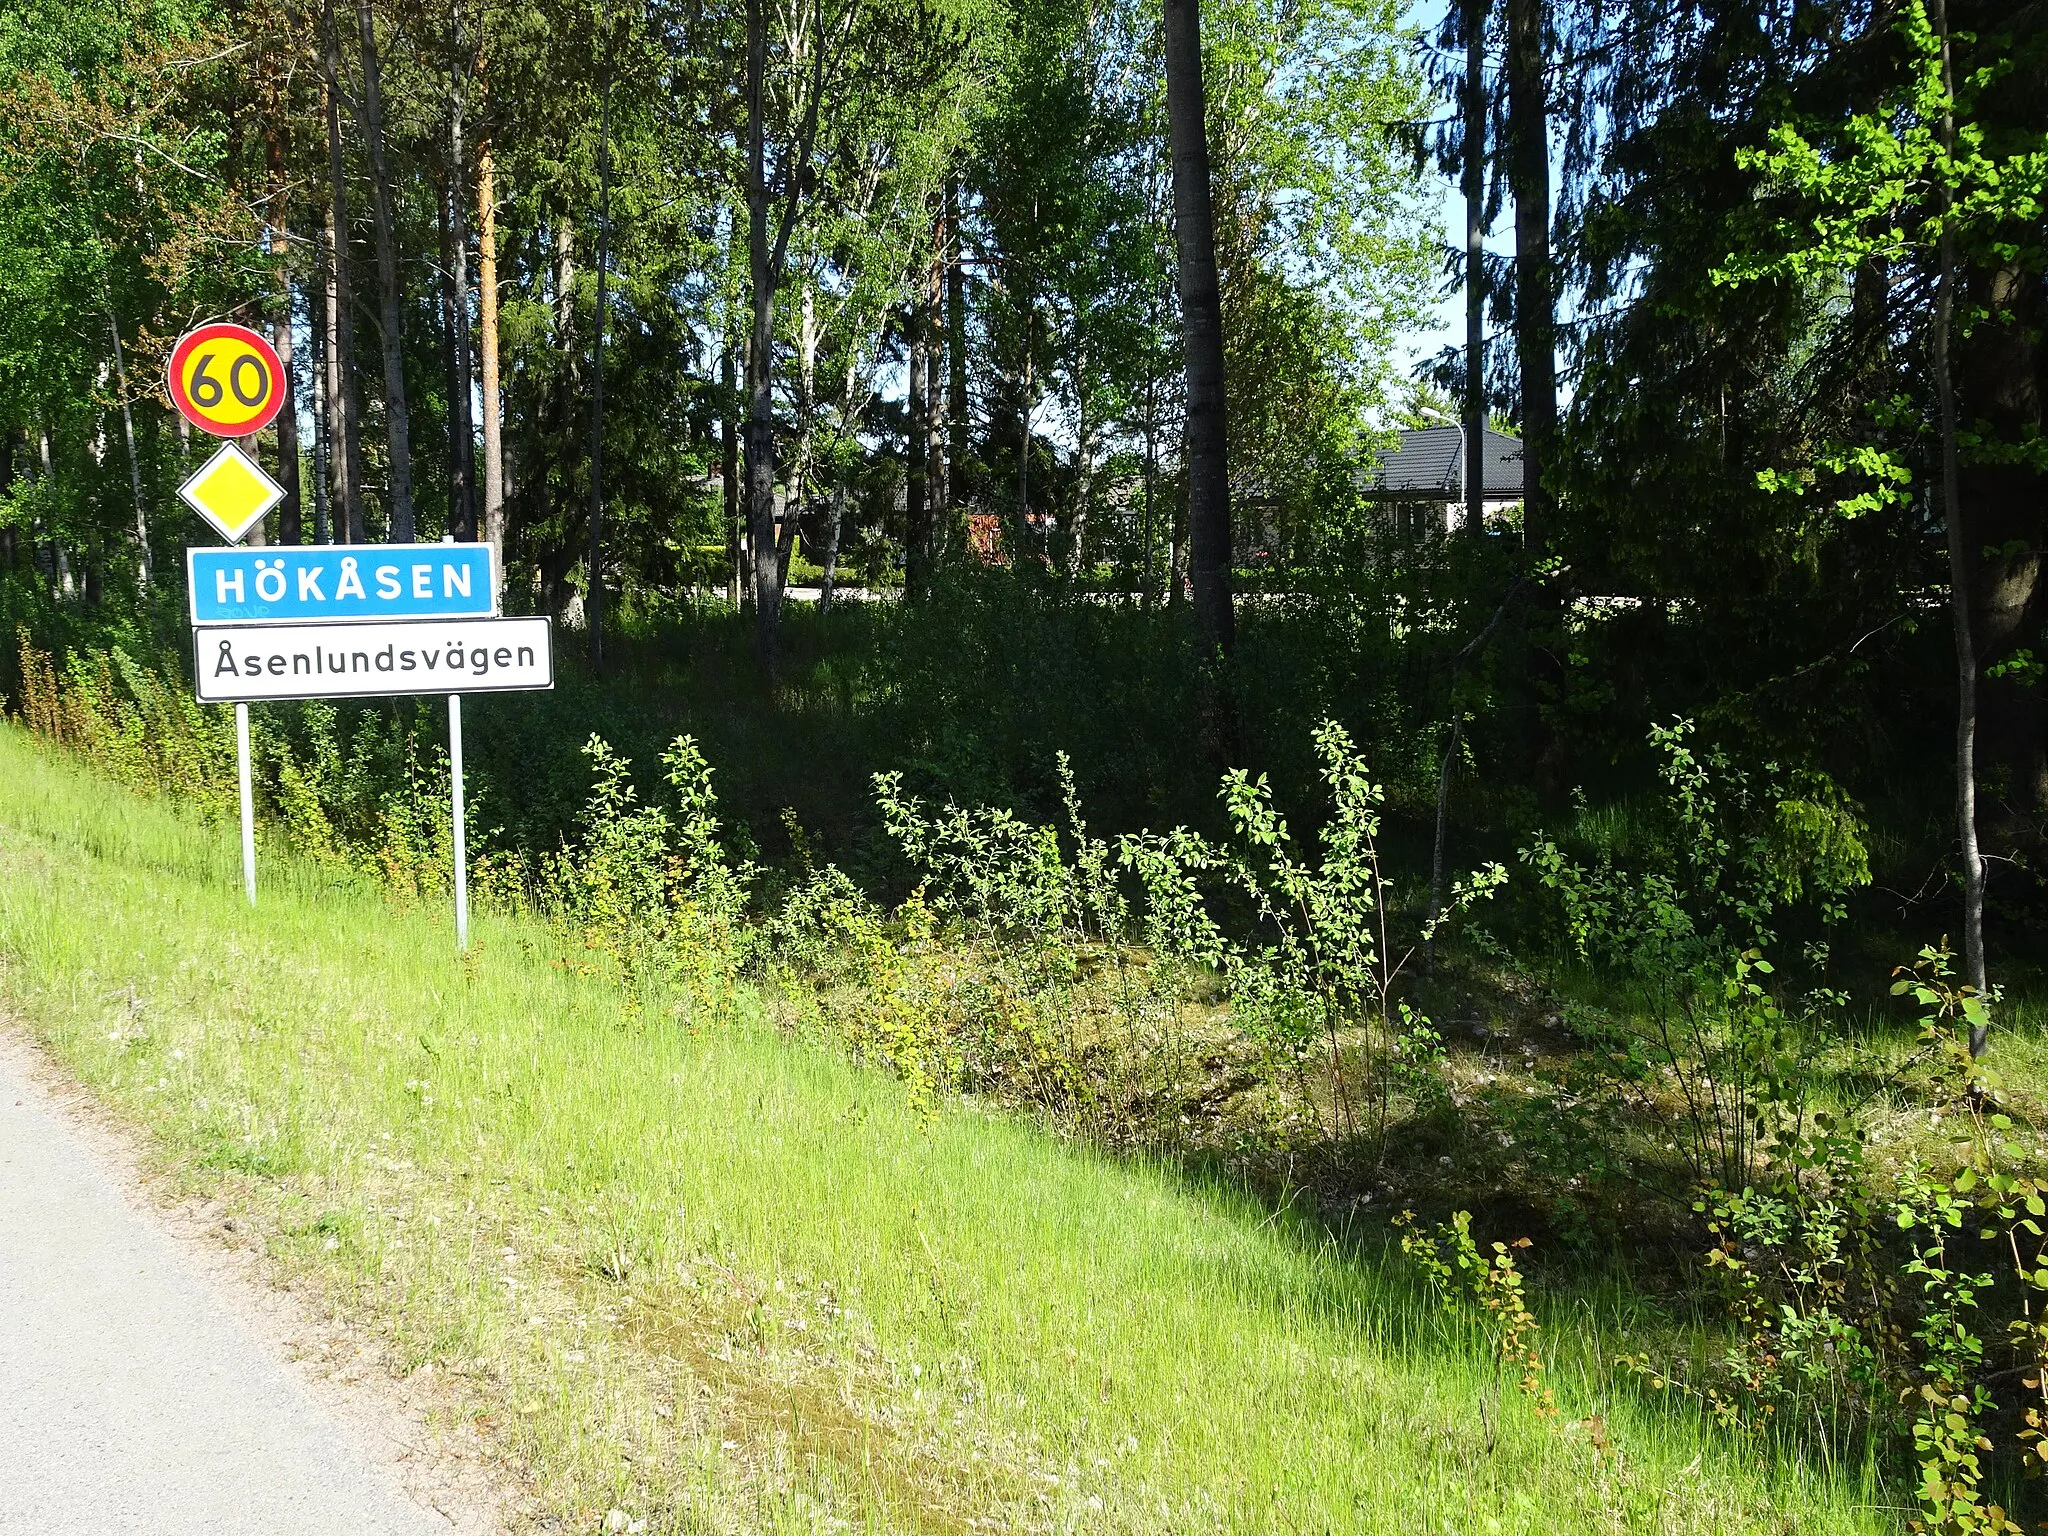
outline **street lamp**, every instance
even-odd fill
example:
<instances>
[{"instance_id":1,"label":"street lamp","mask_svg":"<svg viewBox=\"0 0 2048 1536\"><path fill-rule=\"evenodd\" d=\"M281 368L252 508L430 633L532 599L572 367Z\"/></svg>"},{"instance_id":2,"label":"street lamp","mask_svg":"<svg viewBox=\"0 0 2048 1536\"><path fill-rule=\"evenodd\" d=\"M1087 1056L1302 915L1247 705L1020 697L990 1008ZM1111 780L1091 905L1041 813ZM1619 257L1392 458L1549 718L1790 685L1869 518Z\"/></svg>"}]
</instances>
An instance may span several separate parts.
<instances>
[{"instance_id":1,"label":"street lamp","mask_svg":"<svg viewBox=\"0 0 2048 1536\"><path fill-rule=\"evenodd\" d=\"M1467 425L1462 418L1455 420L1435 407L1421 403L1417 407L1417 414L1456 426L1460 434L1460 474L1459 493L1460 505L1470 508L1469 479L1471 473L1472 451Z\"/></svg>"}]
</instances>

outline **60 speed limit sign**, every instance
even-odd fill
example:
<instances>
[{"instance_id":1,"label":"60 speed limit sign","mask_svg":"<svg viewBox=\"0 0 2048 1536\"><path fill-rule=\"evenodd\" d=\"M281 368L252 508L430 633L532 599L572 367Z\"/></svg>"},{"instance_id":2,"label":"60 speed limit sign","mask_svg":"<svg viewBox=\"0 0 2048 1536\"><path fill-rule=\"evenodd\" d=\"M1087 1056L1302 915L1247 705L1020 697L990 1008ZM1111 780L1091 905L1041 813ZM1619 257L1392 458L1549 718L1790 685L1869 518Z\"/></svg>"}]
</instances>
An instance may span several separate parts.
<instances>
[{"instance_id":1,"label":"60 speed limit sign","mask_svg":"<svg viewBox=\"0 0 2048 1536\"><path fill-rule=\"evenodd\" d=\"M168 369L169 394L179 411L198 428L217 437L236 438L252 435L271 423L285 403L284 371L272 344L253 329L224 322L201 326L182 337L172 351Z\"/></svg>"}]
</instances>

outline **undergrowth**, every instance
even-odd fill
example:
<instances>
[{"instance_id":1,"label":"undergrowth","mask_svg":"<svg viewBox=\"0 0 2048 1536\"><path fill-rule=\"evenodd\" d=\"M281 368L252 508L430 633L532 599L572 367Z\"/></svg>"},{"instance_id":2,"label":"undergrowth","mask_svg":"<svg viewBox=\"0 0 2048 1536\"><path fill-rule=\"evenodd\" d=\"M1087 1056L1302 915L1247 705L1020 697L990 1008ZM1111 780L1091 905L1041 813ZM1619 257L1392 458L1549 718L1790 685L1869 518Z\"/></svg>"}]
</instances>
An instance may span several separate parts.
<instances>
[{"instance_id":1,"label":"undergrowth","mask_svg":"<svg viewBox=\"0 0 2048 1536\"><path fill-rule=\"evenodd\" d=\"M1697 751L1683 721L1655 733L1667 787L1648 857L1584 856L1539 833L1521 850L1523 900L1546 910L1559 942L1551 960L1514 959L1471 920L1510 877L1498 863L1473 871L1433 917L1389 874L1379 846L1385 794L1344 729L1326 721L1312 739L1322 795L1313 847L1296 837L1267 780L1232 771L1219 786L1224 838L1183 827L1102 837L1090 832L1070 763L1056 759L1059 823L920 798L893 772L874 778L875 808L911 878L908 896L889 902L814 854L792 820L793 867L769 868L720 824L709 762L687 734L665 751L661 804L641 800L628 762L595 735L585 746L591 786L573 838L552 851L482 853L471 876L481 904L549 925L566 968L613 984L644 1023L688 1030L730 1027L741 981L761 984L782 1024L889 1070L923 1117L964 1096L998 1100L1102 1145L1225 1163L1284 1192L1292 1178L1330 1222L1351 1225L1383 1194L1440 1206L1435 1226L1406 1215L1402 1248L1447 1312L1479 1329L1534 1418L1608 1456L1605 1420L1559 1413L1525 1271L1532 1226L1586 1248L1607 1221L1652 1218L1696 1263L1680 1280L1688 1305L1604 1362L1617 1390L1682 1399L1766 1455L1814 1456L1846 1476L1867 1457L1910 1471L1920 1530L2008 1532L2017 1478L2042 1464L2048 1254L2042 1245L2041 1136L1966 1046L1967 1026L1996 1002L1954 982L1942 943L1900 969L1894 991L1920 1009L1920 1044L1906 1053L1853 1041L1823 938L1797 945L1799 985L1780 974L1783 920L1823 933L1869 870L1854 809L1830 785ZM23 720L125 783L170 793L219 817L232 741L218 721L118 651L53 663L22 638ZM336 772L280 738L259 736L269 827L309 858L370 873L400 902L445 889L451 866L438 789L416 753L368 817L340 818L312 787ZM1545 1020L1554 1044L1516 1064L1454 1050L1436 1019L1490 986ZM1440 936L1464 983L1415 976L1414 956ZM1573 1000L1574 978L1597 980L1628 1007ZM1477 1220L1528 1224L1480 1240ZM1477 1194L1497 1209L1479 1218L1456 1204Z\"/></svg>"}]
</instances>

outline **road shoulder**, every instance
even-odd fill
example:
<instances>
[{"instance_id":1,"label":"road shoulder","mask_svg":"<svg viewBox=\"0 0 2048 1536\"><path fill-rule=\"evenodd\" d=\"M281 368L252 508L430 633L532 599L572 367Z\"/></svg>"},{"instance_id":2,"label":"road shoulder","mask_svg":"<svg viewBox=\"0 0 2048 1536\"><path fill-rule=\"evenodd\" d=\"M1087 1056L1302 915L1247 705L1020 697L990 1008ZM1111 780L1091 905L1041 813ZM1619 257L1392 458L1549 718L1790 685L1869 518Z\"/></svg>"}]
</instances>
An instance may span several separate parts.
<instances>
[{"instance_id":1,"label":"road shoulder","mask_svg":"<svg viewBox=\"0 0 2048 1536\"><path fill-rule=\"evenodd\" d=\"M178 1196L149 1172L141 1138L102 1109L15 1024L0 1020L0 1361L16 1425L0 1431L0 1465L19 1456L0 1531L143 1530L162 1536L193 1530L230 1536L288 1528L297 1536L490 1536L520 1502L473 1434L451 1426L450 1400L427 1370L399 1380L378 1340L278 1284L257 1245L218 1204Z\"/></svg>"}]
</instances>

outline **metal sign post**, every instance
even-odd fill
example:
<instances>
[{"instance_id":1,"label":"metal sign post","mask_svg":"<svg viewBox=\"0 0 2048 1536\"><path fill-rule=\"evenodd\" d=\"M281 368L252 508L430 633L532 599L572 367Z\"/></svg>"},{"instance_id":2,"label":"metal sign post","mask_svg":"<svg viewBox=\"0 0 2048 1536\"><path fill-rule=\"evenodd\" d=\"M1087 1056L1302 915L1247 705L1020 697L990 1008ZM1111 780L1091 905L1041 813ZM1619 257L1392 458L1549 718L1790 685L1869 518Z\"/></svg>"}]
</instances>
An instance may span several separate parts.
<instances>
[{"instance_id":1,"label":"metal sign post","mask_svg":"<svg viewBox=\"0 0 2048 1536\"><path fill-rule=\"evenodd\" d=\"M178 488L180 497L232 544L238 543L284 495L283 490L233 440L252 436L270 424L284 407L289 392L285 372L271 343L257 332L233 323L214 323L191 330L175 344L167 369L169 395L184 418L210 435L228 440ZM236 703L239 809L245 892L252 907L256 901L256 889L250 725L246 701Z\"/></svg>"},{"instance_id":2,"label":"metal sign post","mask_svg":"<svg viewBox=\"0 0 2048 1536\"><path fill-rule=\"evenodd\" d=\"M257 623L202 621L195 623L195 684L201 703L233 703L237 709L245 880L254 902L254 850L247 707L252 702L318 698L338 699L447 694L449 701L450 794L456 939L459 950L468 948L466 797L461 705L463 694L549 689L553 684L551 620L543 617L426 618L422 617ZM321 551L380 558L391 546L328 546ZM291 548L282 556L275 549L264 558L285 562L312 551Z\"/></svg>"},{"instance_id":3,"label":"metal sign post","mask_svg":"<svg viewBox=\"0 0 2048 1536\"><path fill-rule=\"evenodd\" d=\"M466 951L468 947L468 912L465 803L461 695L452 693L448 697L449 721L454 909L458 951Z\"/></svg>"},{"instance_id":4,"label":"metal sign post","mask_svg":"<svg viewBox=\"0 0 2048 1536\"><path fill-rule=\"evenodd\" d=\"M256 879L249 710L246 703L238 703L236 707L240 825L245 887L249 904L256 904Z\"/></svg>"}]
</instances>

